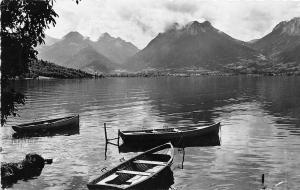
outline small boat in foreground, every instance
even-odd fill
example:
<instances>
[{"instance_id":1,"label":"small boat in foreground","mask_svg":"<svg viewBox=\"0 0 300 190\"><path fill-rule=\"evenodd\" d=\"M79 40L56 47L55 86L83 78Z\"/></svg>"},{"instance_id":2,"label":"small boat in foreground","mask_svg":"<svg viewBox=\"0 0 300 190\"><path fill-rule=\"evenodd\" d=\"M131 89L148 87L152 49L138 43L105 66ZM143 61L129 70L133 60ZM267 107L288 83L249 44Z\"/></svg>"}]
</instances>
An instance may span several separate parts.
<instances>
[{"instance_id":1,"label":"small boat in foreground","mask_svg":"<svg viewBox=\"0 0 300 190\"><path fill-rule=\"evenodd\" d=\"M137 188L141 185L144 185L152 179L155 178L169 168L172 163L174 156L174 149L172 143L167 143L151 149L132 158L108 171L99 177L93 180L87 184L89 190L102 189L128 189Z\"/></svg>"},{"instance_id":2,"label":"small boat in foreground","mask_svg":"<svg viewBox=\"0 0 300 190\"><path fill-rule=\"evenodd\" d=\"M69 128L71 129L72 127L80 125L79 124L79 115L72 115L74 116L62 117L64 118L59 118L48 120L40 121L29 123L13 126L11 127L18 133L26 133L41 132L59 130L65 130Z\"/></svg>"},{"instance_id":3,"label":"small boat in foreground","mask_svg":"<svg viewBox=\"0 0 300 190\"><path fill-rule=\"evenodd\" d=\"M220 122L207 126L192 126L176 128L170 128L154 129L146 130L124 131L119 131L119 135L122 139L125 144L130 144L153 142L167 142L171 141L173 143L178 143L178 142L188 138L203 136L210 135L218 135L220 128Z\"/></svg>"}]
</instances>

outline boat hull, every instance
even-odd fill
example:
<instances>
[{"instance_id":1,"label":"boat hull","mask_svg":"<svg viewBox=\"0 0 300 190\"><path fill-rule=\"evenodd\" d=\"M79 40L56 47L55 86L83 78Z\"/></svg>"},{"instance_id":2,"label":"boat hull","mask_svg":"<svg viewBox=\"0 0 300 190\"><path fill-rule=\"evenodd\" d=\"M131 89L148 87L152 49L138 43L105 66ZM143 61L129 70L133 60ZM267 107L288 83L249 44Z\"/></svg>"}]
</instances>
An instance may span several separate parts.
<instances>
[{"instance_id":1,"label":"boat hull","mask_svg":"<svg viewBox=\"0 0 300 190\"><path fill-rule=\"evenodd\" d=\"M193 137L182 139L180 141L176 139L171 141L170 141L176 149L177 148L196 147L221 146L221 143L219 135L204 135L206 136L201 136L201 138L197 137ZM154 147L160 144L162 144L165 142L155 141L146 141L148 142L139 143L141 142L135 143L125 143L121 144L118 148L119 152L123 153L134 152L142 152L149 149L149 148Z\"/></svg>"},{"instance_id":2,"label":"boat hull","mask_svg":"<svg viewBox=\"0 0 300 190\"><path fill-rule=\"evenodd\" d=\"M152 190L156 189L163 190L169 190L170 188L174 183L174 176L172 171L170 167L169 166L164 169L158 174L141 183L134 186L135 187L127 188L110 187L104 186L100 186L91 184L87 184L88 189L91 190L118 190L122 189L141 190Z\"/></svg>"},{"instance_id":3,"label":"boat hull","mask_svg":"<svg viewBox=\"0 0 300 190\"><path fill-rule=\"evenodd\" d=\"M158 129L156 130L161 130L161 132L153 133L148 133L149 130L143 130L147 132L145 133L140 133L140 131L130 131L130 135L129 132L124 131L120 131L119 134L125 144L144 143L151 143L155 142L159 143L168 142L172 142L172 144L177 144L181 142L190 138L194 138L201 137L218 135L219 133L220 127L220 123L216 123L216 124L204 128L194 129L188 130L188 127L183 128L186 130L179 132L175 132L171 130L176 129L182 129L180 128L170 128L166 130L168 131L163 131L163 129ZM192 127L190 128L194 128L196 127Z\"/></svg>"},{"instance_id":4,"label":"boat hull","mask_svg":"<svg viewBox=\"0 0 300 190\"><path fill-rule=\"evenodd\" d=\"M168 182L174 183L173 178L172 172L170 169L174 156L174 149L172 143L168 143L158 146L136 156L122 163L110 170L106 172L99 177L93 180L87 184L88 190L103 189L145 189L145 187L151 187L151 189L165 189L161 186L168 188L166 184L173 185ZM169 182L160 179L172 179ZM157 177L162 175L166 178ZM162 184L156 184L160 182ZM170 174L172 175L170 178Z\"/></svg>"},{"instance_id":5,"label":"boat hull","mask_svg":"<svg viewBox=\"0 0 300 190\"><path fill-rule=\"evenodd\" d=\"M12 126L13 130L14 130L18 133L28 133L39 132L54 131L71 129L79 126L79 115L74 115L76 116L73 116L62 118L55 119L42 121L30 123L14 126Z\"/></svg>"}]
</instances>

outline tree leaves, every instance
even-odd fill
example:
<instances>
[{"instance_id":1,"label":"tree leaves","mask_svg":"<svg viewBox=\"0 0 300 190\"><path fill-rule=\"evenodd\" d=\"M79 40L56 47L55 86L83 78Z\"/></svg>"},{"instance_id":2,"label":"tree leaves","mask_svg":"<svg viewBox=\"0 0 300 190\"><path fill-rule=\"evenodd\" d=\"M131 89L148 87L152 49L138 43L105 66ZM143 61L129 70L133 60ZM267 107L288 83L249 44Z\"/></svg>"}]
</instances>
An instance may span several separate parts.
<instances>
[{"instance_id":1,"label":"tree leaves","mask_svg":"<svg viewBox=\"0 0 300 190\"><path fill-rule=\"evenodd\" d=\"M17 116L17 110L18 112L17 105L18 104L25 104L25 96L22 94L12 89L9 90L3 91L2 90L1 99L2 104L1 109L1 125L3 125L9 115Z\"/></svg>"},{"instance_id":2,"label":"tree leaves","mask_svg":"<svg viewBox=\"0 0 300 190\"><path fill-rule=\"evenodd\" d=\"M44 43L45 29L50 27L50 25L56 26L55 17L58 17L57 13L53 10L53 0L45 0L41 1L35 0L3 0L1 3L1 26L2 48L2 63L3 67L2 69L2 76L9 78L21 75L27 71L27 64L32 60L36 59L37 52L33 49L39 44Z\"/></svg>"},{"instance_id":3,"label":"tree leaves","mask_svg":"<svg viewBox=\"0 0 300 190\"><path fill-rule=\"evenodd\" d=\"M33 48L39 44L44 43L45 29L50 27L50 25L56 26L55 18L59 17L53 9L53 0L1 0L1 71L2 72L1 79L2 88L1 95L1 124L3 125L9 115L16 116L17 114L17 105L21 104L25 104L25 96L22 94L17 92L9 87L8 80L17 76L21 76L28 72L28 64L33 60L37 60L36 56L38 52Z\"/></svg>"},{"instance_id":4,"label":"tree leaves","mask_svg":"<svg viewBox=\"0 0 300 190\"><path fill-rule=\"evenodd\" d=\"M16 116L17 104L25 104L25 96L22 94L9 89L8 80L17 76L24 76L28 71L28 64L32 61L37 60L36 56L38 52L34 49L38 44L44 43L45 29L49 28L56 25L55 18L59 16L53 9L53 4L56 0L2 0L0 4L1 6L1 81L2 86L1 97L1 124L4 125L7 116L11 115ZM74 0L77 4L82 0Z\"/></svg>"}]
</instances>

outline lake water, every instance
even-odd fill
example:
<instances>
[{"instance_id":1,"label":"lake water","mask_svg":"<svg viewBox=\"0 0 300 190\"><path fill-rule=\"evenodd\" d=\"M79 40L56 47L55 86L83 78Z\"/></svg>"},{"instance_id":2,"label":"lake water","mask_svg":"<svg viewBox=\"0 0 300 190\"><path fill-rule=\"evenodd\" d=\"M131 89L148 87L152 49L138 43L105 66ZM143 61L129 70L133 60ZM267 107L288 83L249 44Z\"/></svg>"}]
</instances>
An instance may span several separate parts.
<instances>
[{"instance_id":1,"label":"lake water","mask_svg":"<svg viewBox=\"0 0 300 190\"><path fill-rule=\"evenodd\" d=\"M197 147L186 147L183 168L182 163L183 156L181 150L177 150L172 168L175 183L169 189L209 190L242 189L249 190L261 188L261 174L265 174L265 182L271 187L279 183L277 189L300 189L300 77L250 77L244 76L238 77L210 76L208 77L198 77L124 78L91 79L85 80L38 80L14 81L15 88L24 93L27 97L26 105L18 107L20 117L9 118L7 124L1 128L1 136L2 145L1 160L7 162L15 162L23 159L26 153L35 152L46 158L53 158L53 164L45 166L40 176L27 181L19 181L10 189L58 189L86 189L86 183L101 174L100 170L104 167L110 168L119 163L122 158L128 159L137 153L119 153L118 148L108 144L106 160L103 122L107 123L108 129L108 136L112 138L117 136L117 130L162 127L166 126L175 127L221 122L222 128L220 133L221 141L221 146ZM58 136L23 138L13 138L13 131L10 126L36 120L54 118L70 114L80 114L80 133L68 136Z\"/></svg>"}]
</instances>

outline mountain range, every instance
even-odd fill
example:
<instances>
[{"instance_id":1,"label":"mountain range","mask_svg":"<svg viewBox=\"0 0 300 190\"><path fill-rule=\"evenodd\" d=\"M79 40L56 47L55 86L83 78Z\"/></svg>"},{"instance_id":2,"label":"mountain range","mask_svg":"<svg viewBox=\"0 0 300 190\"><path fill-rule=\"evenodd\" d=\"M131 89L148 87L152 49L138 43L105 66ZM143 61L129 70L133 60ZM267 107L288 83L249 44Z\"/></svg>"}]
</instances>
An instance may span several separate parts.
<instances>
[{"instance_id":1,"label":"mountain range","mask_svg":"<svg viewBox=\"0 0 300 190\"><path fill-rule=\"evenodd\" d=\"M46 36L45 45L39 46L38 49L38 58L52 62L61 66L78 69L93 73L95 72L100 73L109 73L120 67L120 63L121 64L129 57L130 57L139 51L139 49L131 43L125 41L120 38L115 38L106 33L99 37L99 38L96 42L92 41L84 36L77 32L70 32L61 39L52 40L56 38Z\"/></svg>"},{"instance_id":2,"label":"mountain range","mask_svg":"<svg viewBox=\"0 0 300 190\"><path fill-rule=\"evenodd\" d=\"M262 38L257 40L254 42L249 44L249 46L262 53L267 56L272 63L272 67L276 70L273 72L296 72L300 73L300 17L296 17L288 21L284 21L275 26L273 30L268 34Z\"/></svg>"},{"instance_id":3,"label":"mountain range","mask_svg":"<svg viewBox=\"0 0 300 190\"><path fill-rule=\"evenodd\" d=\"M146 47L128 60L127 63L128 69L137 71L138 70L189 70L193 69L198 71L205 70L214 70L225 71L229 70L234 66L247 65L254 64L258 65L266 59L264 55L248 46L243 42L233 38L221 31L213 27L210 22L206 21L202 23L195 21L193 21L180 28L176 27L163 33L158 34Z\"/></svg>"},{"instance_id":4,"label":"mountain range","mask_svg":"<svg viewBox=\"0 0 300 190\"><path fill-rule=\"evenodd\" d=\"M115 38L106 33L102 34L96 42L92 41L77 32L71 32L62 38L53 42L51 45L45 45L39 48L39 58L40 58L65 66L80 69L91 72L111 73L121 69L130 72L153 71L179 72L188 71L199 72L214 71L244 73L288 73L300 74L300 18L294 18L289 21L284 21L277 24L271 32L264 37L246 42L235 39L227 34L217 29L208 21L203 22L193 21L182 26L175 24L167 30L157 35L144 49L140 50L131 43L125 41L120 38Z\"/></svg>"},{"instance_id":5,"label":"mountain range","mask_svg":"<svg viewBox=\"0 0 300 190\"><path fill-rule=\"evenodd\" d=\"M95 49L99 52L100 52L112 61L119 64L123 64L127 59L135 54L139 51L139 49L131 43L127 42L120 38L115 38L111 36L107 33L103 33L95 43L91 43Z\"/></svg>"}]
</instances>

